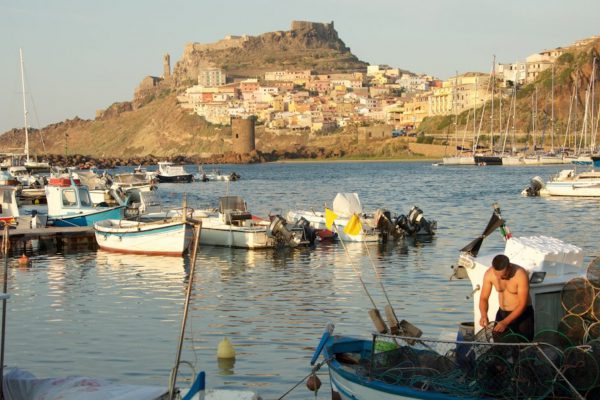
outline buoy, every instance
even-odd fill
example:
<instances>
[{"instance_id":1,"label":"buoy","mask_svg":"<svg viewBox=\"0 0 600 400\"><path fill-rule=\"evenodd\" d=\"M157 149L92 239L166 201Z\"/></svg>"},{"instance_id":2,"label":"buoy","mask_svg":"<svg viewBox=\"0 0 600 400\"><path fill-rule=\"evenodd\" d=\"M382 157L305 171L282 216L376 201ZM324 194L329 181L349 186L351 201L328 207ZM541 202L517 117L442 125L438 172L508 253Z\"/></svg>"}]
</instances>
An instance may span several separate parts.
<instances>
[{"instance_id":1,"label":"buoy","mask_svg":"<svg viewBox=\"0 0 600 400\"><path fill-rule=\"evenodd\" d=\"M306 385L309 390L314 392L319 390L321 386L321 382L318 376L316 375L311 375L307 380Z\"/></svg>"},{"instance_id":2,"label":"buoy","mask_svg":"<svg viewBox=\"0 0 600 400\"><path fill-rule=\"evenodd\" d=\"M235 350L228 338L224 338L219 344L218 346L217 353L217 358L226 359L230 359L235 358Z\"/></svg>"},{"instance_id":3,"label":"buoy","mask_svg":"<svg viewBox=\"0 0 600 400\"><path fill-rule=\"evenodd\" d=\"M21 265L25 265L29 263L29 259L24 253L18 260L19 264Z\"/></svg>"}]
</instances>

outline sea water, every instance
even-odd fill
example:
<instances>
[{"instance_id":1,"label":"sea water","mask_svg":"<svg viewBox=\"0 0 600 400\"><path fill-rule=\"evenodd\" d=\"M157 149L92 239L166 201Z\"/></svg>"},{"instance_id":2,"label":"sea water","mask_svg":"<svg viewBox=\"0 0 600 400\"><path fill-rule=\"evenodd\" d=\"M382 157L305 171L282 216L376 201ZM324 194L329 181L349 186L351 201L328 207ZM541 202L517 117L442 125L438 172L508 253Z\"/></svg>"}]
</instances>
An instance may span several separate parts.
<instances>
[{"instance_id":1,"label":"sea water","mask_svg":"<svg viewBox=\"0 0 600 400\"><path fill-rule=\"evenodd\" d=\"M238 182L198 182L187 184L161 184L159 190L166 203L180 207L184 193L190 206L198 208L217 207L219 196L242 195L251 213L264 217L294 209L322 210L331 204L337 192L358 192L366 212L381 208L406 215L414 204L423 209L425 218L438 220L438 234L431 240L406 239L384 245L349 243L346 250L338 243L318 243L315 248L252 251L204 246L199 251L182 359L207 372L208 388L253 389L266 398L277 398L310 373L309 361L327 323L334 322L336 333L369 338L374 328L366 312L373 307L359 283L359 272L380 311L387 305L374 270L378 271L398 317L410 321L430 337L455 337L460 323L472 320L472 304L465 297L472 291L468 281L449 280L460 249L482 232L497 201L514 236L551 235L583 248L586 263L597 253L600 234L595 227L600 215L599 200L526 198L519 195L535 174L547 178L559 171L563 166L531 167L435 167L425 162L372 162L364 163L282 163L219 167L223 173L236 172L242 176ZM86 248L69 248L61 252L35 242L26 250L31 259L30 266L20 266L14 253L10 260L8 288L12 296L8 303L5 364L27 369L39 376L91 375L126 383L167 385L169 372L174 362L190 265L187 258L122 255ZM217 361L217 345L226 336L236 348L236 362ZM503 241L497 231L484 242L482 252L503 249ZM286 397L294 399L314 398L303 383ZM318 398L330 399L325 366L319 373L324 384ZM188 368L181 366L181 374L189 377ZM196 166L187 166L188 172L196 172Z\"/></svg>"}]
</instances>

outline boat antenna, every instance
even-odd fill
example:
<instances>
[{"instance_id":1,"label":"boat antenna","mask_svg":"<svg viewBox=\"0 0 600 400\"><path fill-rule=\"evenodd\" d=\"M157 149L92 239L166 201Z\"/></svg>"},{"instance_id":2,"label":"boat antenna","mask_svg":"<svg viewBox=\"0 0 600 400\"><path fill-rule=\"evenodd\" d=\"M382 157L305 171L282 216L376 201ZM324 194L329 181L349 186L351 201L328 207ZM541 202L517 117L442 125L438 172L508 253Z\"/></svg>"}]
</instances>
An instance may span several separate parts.
<instances>
[{"instance_id":1,"label":"boat antenna","mask_svg":"<svg viewBox=\"0 0 600 400\"><path fill-rule=\"evenodd\" d=\"M24 67L23 52L21 48L19 49L20 59L21 80L22 86L23 108L24 113L25 135L25 149L26 161L29 162L29 152L28 129L28 114L26 102L25 85L24 71Z\"/></svg>"},{"instance_id":2,"label":"boat antenna","mask_svg":"<svg viewBox=\"0 0 600 400\"><path fill-rule=\"evenodd\" d=\"M173 400L175 397L175 388L179 366L181 359L181 355L189 306L191 296L193 287L193 283L195 272L195 268L197 257L197 253L200 237L201 228L202 224L201 221L193 221L194 235L191 260L187 290L185 299L183 315L179 341L174 366L171 372L169 386L169 394L168 399ZM188 210L184 209L183 212L185 217Z\"/></svg>"}]
</instances>

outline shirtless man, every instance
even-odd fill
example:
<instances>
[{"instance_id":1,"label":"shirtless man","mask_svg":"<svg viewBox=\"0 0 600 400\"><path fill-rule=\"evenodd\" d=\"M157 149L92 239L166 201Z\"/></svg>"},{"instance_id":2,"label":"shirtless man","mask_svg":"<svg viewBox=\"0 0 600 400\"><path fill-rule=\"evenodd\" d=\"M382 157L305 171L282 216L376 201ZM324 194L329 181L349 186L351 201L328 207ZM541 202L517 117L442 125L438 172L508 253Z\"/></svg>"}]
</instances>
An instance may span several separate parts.
<instances>
[{"instance_id":1,"label":"shirtless man","mask_svg":"<svg viewBox=\"0 0 600 400\"><path fill-rule=\"evenodd\" d=\"M479 305L481 316L480 325L485 328L489 323L487 315L489 306L488 302L493 286L498 293L500 307L496 315L496 324L492 331L496 333L502 333L508 328L514 332L522 335L531 341L534 335L534 320L533 309L529 295L529 281L527 273L522 267L511 263L508 257L501 254L493 258L492 265L486 272L484 276Z\"/></svg>"}]
</instances>

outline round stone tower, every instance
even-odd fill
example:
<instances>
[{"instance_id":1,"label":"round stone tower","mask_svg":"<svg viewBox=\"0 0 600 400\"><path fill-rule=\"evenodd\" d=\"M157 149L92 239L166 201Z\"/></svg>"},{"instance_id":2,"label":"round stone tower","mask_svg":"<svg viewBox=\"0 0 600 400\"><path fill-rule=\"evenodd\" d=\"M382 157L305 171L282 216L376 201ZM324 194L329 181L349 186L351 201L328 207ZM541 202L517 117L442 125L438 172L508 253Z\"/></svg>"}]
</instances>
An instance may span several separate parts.
<instances>
[{"instance_id":1,"label":"round stone tower","mask_svg":"<svg viewBox=\"0 0 600 400\"><path fill-rule=\"evenodd\" d=\"M249 116L251 117L243 118L235 117L231 119L232 139L232 150L234 153L243 154L249 153L255 150L255 124L256 116Z\"/></svg>"},{"instance_id":2,"label":"round stone tower","mask_svg":"<svg viewBox=\"0 0 600 400\"><path fill-rule=\"evenodd\" d=\"M164 55L163 60L163 78L166 80L170 80L171 76L170 60L170 56L168 53Z\"/></svg>"}]
</instances>

